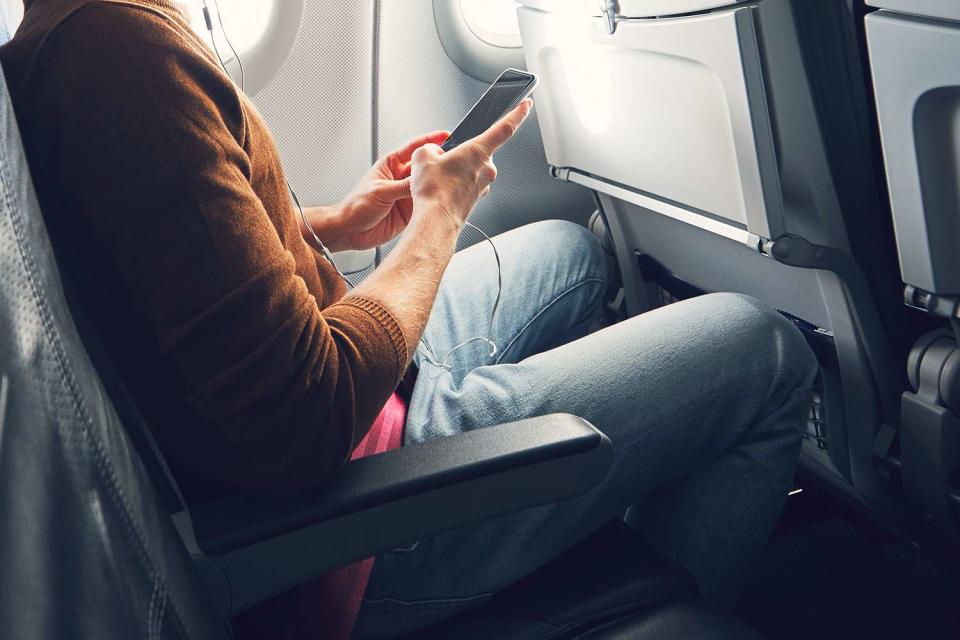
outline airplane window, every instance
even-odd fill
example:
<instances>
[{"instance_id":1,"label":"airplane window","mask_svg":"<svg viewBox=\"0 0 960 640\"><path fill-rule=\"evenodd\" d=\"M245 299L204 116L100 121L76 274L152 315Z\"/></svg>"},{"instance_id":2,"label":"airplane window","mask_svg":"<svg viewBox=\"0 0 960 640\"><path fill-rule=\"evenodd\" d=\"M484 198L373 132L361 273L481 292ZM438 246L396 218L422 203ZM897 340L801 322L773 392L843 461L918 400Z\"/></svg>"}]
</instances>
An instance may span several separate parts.
<instances>
[{"instance_id":1,"label":"airplane window","mask_svg":"<svg viewBox=\"0 0 960 640\"><path fill-rule=\"evenodd\" d=\"M232 43L240 55L250 51L259 44L271 22L278 0L218 0L223 15L224 25L228 31Z\"/></svg>"},{"instance_id":2,"label":"airplane window","mask_svg":"<svg viewBox=\"0 0 960 640\"><path fill-rule=\"evenodd\" d=\"M269 27L277 4L277 0L219 0L215 2L211 0L208 4L218 36L217 45L221 44L219 35L220 27L217 14L219 10L226 33L237 52L242 58L256 47L265 35ZM202 13L203 1L193 0L179 3L188 15L195 30L209 42L209 32L206 27ZM226 62L234 55L229 51L223 54Z\"/></svg>"},{"instance_id":3,"label":"airplane window","mask_svg":"<svg viewBox=\"0 0 960 640\"><path fill-rule=\"evenodd\" d=\"M477 37L494 46L518 48L522 46L516 8L515 0L461 0L461 9L467 24L471 30Z\"/></svg>"},{"instance_id":4,"label":"airplane window","mask_svg":"<svg viewBox=\"0 0 960 640\"><path fill-rule=\"evenodd\" d=\"M304 0L207 0L214 27L216 47L230 73L239 84L242 78L246 94L253 95L266 86L285 61L295 42L302 20ZM174 0L189 18L193 27L209 44L213 44L203 16L204 0ZM236 60L238 55L243 66L242 75Z\"/></svg>"},{"instance_id":5,"label":"airplane window","mask_svg":"<svg viewBox=\"0 0 960 640\"><path fill-rule=\"evenodd\" d=\"M10 36L16 31L23 17L23 4L16 2L0 2L0 30L2 33L4 24L8 31L7 35Z\"/></svg>"},{"instance_id":6,"label":"airplane window","mask_svg":"<svg viewBox=\"0 0 960 640\"><path fill-rule=\"evenodd\" d=\"M493 82L506 67L524 69L525 63L518 21L516 0L433 0L434 15L438 33L445 51L453 62L468 75L483 82Z\"/></svg>"}]
</instances>

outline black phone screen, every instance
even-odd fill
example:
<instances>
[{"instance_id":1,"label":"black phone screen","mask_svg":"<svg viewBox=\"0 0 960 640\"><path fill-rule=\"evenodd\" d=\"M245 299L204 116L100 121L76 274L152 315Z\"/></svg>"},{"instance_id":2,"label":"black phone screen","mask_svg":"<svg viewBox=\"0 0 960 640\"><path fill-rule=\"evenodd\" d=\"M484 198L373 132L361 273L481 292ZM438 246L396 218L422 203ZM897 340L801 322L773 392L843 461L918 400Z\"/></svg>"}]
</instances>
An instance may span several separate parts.
<instances>
[{"instance_id":1,"label":"black phone screen","mask_svg":"<svg viewBox=\"0 0 960 640\"><path fill-rule=\"evenodd\" d=\"M488 89L442 146L445 151L449 151L484 132L521 101L529 92L536 79L535 75L510 69L504 72Z\"/></svg>"}]
</instances>

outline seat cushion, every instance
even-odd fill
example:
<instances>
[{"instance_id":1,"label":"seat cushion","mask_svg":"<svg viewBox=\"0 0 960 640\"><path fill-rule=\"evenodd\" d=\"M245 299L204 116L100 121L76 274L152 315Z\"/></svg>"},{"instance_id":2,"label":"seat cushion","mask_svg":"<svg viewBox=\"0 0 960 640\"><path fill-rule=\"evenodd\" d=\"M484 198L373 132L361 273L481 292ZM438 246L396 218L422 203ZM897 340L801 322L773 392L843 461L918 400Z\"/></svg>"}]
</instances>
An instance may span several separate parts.
<instances>
[{"instance_id":1,"label":"seat cushion","mask_svg":"<svg viewBox=\"0 0 960 640\"><path fill-rule=\"evenodd\" d=\"M692 577L681 567L656 552L641 535L619 521L605 527L539 570L500 593L485 605L414 636L419 640L456 638L462 640L497 638L511 640L574 638L589 629L677 599L695 599L699 595Z\"/></svg>"},{"instance_id":2,"label":"seat cushion","mask_svg":"<svg viewBox=\"0 0 960 640\"><path fill-rule=\"evenodd\" d=\"M581 640L760 640L760 636L747 624L731 614L716 611L695 600L683 600L651 608L635 614L621 618L580 634L571 637Z\"/></svg>"}]
</instances>

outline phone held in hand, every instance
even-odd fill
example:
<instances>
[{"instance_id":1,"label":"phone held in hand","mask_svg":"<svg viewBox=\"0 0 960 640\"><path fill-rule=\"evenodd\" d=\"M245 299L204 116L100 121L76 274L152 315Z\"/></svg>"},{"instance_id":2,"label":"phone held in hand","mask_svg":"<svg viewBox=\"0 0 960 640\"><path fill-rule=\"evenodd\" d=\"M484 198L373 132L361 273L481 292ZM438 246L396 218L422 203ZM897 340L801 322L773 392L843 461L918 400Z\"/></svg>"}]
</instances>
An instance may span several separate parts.
<instances>
[{"instance_id":1,"label":"phone held in hand","mask_svg":"<svg viewBox=\"0 0 960 640\"><path fill-rule=\"evenodd\" d=\"M445 151L449 151L484 132L532 93L538 83L537 75L511 68L504 71L482 96L441 147Z\"/></svg>"}]
</instances>

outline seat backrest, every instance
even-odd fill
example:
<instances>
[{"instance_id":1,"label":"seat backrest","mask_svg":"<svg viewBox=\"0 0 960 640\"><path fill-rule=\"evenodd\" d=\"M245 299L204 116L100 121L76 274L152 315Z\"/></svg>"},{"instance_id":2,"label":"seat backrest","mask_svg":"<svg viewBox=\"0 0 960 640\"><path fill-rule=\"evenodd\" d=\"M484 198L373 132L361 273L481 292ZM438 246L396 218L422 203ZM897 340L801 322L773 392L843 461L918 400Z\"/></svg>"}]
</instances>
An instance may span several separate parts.
<instances>
[{"instance_id":1,"label":"seat backrest","mask_svg":"<svg viewBox=\"0 0 960 640\"><path fill-rule=\"evenodd\" d=\"M955 62L960 54L960 4L952 0L870 0L869 4L883 9L867 16L866 23L875 91L903 281L925 292L951 297L960 295L960 254L956 249L960 231L960 139L957 135L957 124L960 120L960 68Z\"/></svg>"},{"instance_id":2,"label":"seat backrest","mask_svg":"<svg viewBox=\"0 0 960 640\"><path fill-rule=\"evenodd\" d=\"M628 312L639 313L676 294L678 281L689 291L733 291L750 295L802 321L820 357L822 374L811 408L802 460L828 483L849 482L871 503L885 502L887 490L876 478L876 432L888 433L899 422L899 397L906 385L901 366L912 343L895 267L893 235L885 213L857 23L858 0L704 0L700 2L620 2L612 13L593 3L566 3L559 0L518 0L521 33L529 70L542 76L536 97L547 159L559 177L594 189L616 244ZM668 290L661 298L652 283Z\"/></svg>"},{"instance_id":3,"label":"seat backrest","mask_svg":"<svg viewBox=\"0 0 960 640\"><path fill-rule=\"evenodd\" d=\"M0 542L0 638L22 637L27 629L32 637L126 638L227 638L227 634L195 580L192 565L86 353L68 309L54 255L30 178L6 83L0 71ZM0 5L0 37L9 34Z\"/></svg>"}]
</instances>

